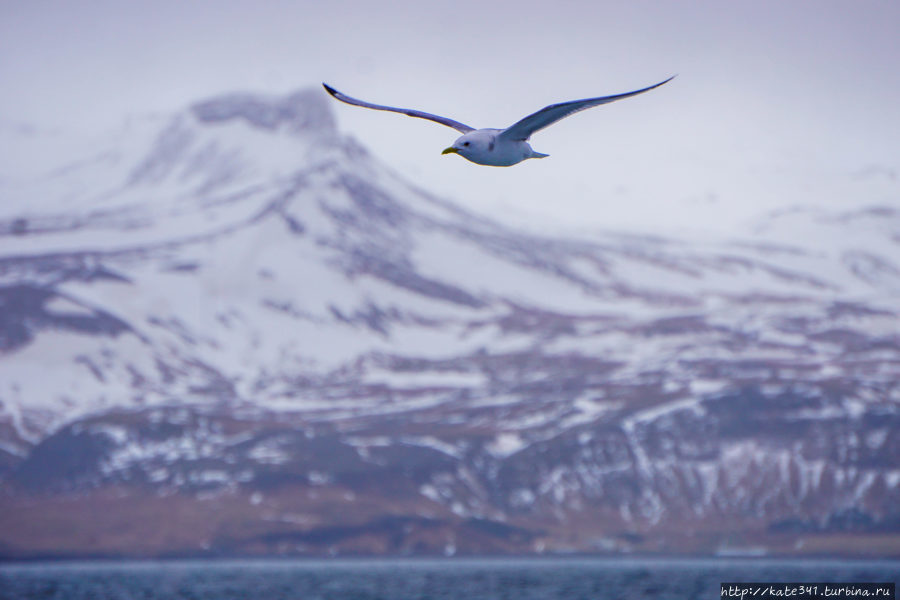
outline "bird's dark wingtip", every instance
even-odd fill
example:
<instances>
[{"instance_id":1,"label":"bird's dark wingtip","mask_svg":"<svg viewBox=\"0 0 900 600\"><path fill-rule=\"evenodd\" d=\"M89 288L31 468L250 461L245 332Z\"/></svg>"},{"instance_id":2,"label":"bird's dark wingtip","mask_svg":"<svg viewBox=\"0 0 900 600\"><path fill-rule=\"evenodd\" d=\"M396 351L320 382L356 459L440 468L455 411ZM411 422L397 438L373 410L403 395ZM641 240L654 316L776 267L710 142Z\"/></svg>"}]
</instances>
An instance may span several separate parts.
<instances>
[{"instance_id":1,"label":"bird's dark wingtip","mask_svg":"<svg viewBox=\"0 0 900 600\"><path fill-rule=\"evenodd\" d=\"M339 92L327 84L323 82L322 84L326 91L331 95L335 97L337 97L337 96Z\"/></svg>"},{"instance_id":2,"label":"bird's dark wingtip","mask_svg":"<svg viewBox=\"0 0 900 600\"><path fill-rule=\"evenodd\" d=\"M678 74L673 74L673 75L664 80L657 85L662 85L669 82L675 78L676 78Z\"/></svg>"}]
</instances>

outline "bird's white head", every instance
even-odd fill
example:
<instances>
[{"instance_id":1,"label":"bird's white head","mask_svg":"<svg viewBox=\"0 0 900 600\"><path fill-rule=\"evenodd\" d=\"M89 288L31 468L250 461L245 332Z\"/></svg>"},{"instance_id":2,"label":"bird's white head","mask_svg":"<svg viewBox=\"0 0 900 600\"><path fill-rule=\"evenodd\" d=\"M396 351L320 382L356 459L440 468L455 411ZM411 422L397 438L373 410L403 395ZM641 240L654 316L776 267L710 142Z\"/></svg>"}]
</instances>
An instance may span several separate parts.
<instances>
[{"instance_id":1,"label":"bird's white head","mask_svg":"<svg viewBox=\"0 0 900 600\"><path fill-rule=\"evenodd\" d=\"M443 150L442 154L457 153L471 161L475 158L484 156L492 150L495 142L495 135L491 132L483 130L474 130L461 136L449 147ZM480 162L477 159L472 162Z\"/></svg>"}]
</instances>

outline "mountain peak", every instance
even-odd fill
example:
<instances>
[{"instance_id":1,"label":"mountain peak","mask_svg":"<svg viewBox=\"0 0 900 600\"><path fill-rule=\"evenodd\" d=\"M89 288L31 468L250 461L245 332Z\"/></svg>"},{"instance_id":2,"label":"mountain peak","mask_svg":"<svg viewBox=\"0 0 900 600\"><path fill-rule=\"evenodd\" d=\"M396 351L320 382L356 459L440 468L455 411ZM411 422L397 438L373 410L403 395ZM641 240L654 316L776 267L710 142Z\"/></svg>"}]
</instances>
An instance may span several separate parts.
<instances>
[{"instance_id":1,"label":"mountain peak","mask_svg":"<svg viewBox=\"0 0 900 600\"><path fill-rule=\"evenodd\" d=\"M336 122L328 100L319 88L304 88L283 96L273 96L243 92L230 93L199 102L190 107L193 114L201 122L217 122L233 120L244 120L255 127L271 130L285 130L298 135L311 134L332 134L336 132Z\"/></svg>"}]
</instances>

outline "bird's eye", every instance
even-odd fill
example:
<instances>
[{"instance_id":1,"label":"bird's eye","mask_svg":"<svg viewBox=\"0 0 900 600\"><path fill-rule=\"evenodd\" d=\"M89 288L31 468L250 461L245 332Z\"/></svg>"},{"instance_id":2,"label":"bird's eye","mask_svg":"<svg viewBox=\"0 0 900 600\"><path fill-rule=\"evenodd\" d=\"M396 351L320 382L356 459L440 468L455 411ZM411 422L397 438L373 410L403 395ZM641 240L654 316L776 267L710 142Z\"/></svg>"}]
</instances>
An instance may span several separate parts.
<instances>
[{"instance_id":1,"label":"bird's eye","mask_svg":"<svg viewBox=\"0 0 900 600\"><path fill-rule=\"evenodd\" d=\"M466 141L465 143L464 141L462 145L467 147L468 146L470 145L470 142Z\"/></svg>"}]
</instances>

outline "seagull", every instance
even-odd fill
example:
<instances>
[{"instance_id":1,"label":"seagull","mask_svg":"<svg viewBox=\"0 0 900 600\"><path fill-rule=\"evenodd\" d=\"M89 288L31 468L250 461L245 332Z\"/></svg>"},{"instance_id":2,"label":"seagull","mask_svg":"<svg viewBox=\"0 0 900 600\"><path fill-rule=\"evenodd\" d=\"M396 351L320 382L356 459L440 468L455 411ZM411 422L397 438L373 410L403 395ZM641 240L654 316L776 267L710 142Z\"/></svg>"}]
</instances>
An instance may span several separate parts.
<instances>
[{"instance_id":1,"label":"seagull","mask_svg":"<svg viewBox=\"0 0 900 600\"><path fill-rule=\"evenodd\" d=\"M564 102L550 105L518 121L506 129L483 128L477 129L449 118L417 110L400 108L370 103L345 95L323 82L324 89L336 99L345 103L366 108L400 113L412 117L430 120L457 130L463 134L449 147L443 150L442 154L457 154L474 163L487 166L508 167L532 158L543 158L549 155L534 151L528 142L531 135L564 118L582 110L634 96L656 88L672 80L673 76L661 82L635 91L613 95Z\"/></svg>"}]
</instances>

